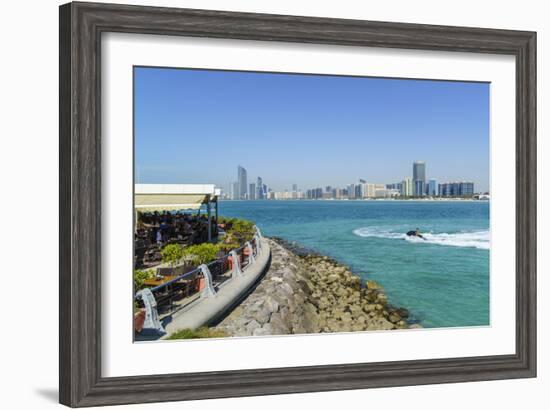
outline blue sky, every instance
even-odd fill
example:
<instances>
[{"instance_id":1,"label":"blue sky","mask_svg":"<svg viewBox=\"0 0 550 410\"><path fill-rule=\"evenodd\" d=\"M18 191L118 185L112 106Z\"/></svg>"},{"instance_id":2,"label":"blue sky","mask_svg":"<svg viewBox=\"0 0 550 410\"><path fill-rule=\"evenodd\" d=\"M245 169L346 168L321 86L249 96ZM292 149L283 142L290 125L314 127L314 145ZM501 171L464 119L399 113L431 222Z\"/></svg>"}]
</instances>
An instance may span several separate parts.
<instances>
[{"instance_id":1,"label":"blue sky","mask_svg":"<svg viewBox=\"0 0 550 410\"><path fill-rule=\"evenodd\" d=\"M393 183L412 175L413 160L426 160L427 177L443 182L453 180L474 180L476 191L489 190L489 84L481 83L262 73L135 67L135 146L136 180L141 183L214 183L226 189L237 179L237 164L247 168L249 183L260 175L266 184L275 190L290 189L295 182L302 189L329 185L342 187L361 178L373 183Z\"/></svg>"}]
</instances>

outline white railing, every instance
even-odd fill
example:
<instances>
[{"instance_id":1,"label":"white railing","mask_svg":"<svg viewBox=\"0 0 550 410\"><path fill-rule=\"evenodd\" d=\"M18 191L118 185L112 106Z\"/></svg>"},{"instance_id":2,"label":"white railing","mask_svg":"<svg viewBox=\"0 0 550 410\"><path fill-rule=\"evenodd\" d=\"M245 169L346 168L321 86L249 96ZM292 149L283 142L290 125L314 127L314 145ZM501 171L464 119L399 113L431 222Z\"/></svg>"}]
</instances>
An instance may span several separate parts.
<instances>
[{"instance_id":1,"label":"white railing","mask_svg":"<svg viewBox=\"0 0 550 410\"><path fill-rule=\"evenodd\" d=\"M169 316L179 309L174 309L173 298L171 294L173 291L172 287L188 278L192 281L197 275L204 279L204 287L200 290L194 292L193 294L200 292L200 298L215 298L218 292L215 279L210 269L219 264L223 265L231 258L231 268L223 273L231 272L230 280L244 276L244 269L255 263L258 255L262 250L262 236L258 227L254 226L255 232L253 239L247 242L239 248L231 250L228 254L207 264L202 264L191 271L185 273L155 287L141 290L136 293L135 300L143 302L146 312L146 319L142 331L153 331L159 334L164 334L164 330L160 320L158 312L159 304L153 293L159 294L163 291L168 294L169 306ZM241 256L245 262L245 256L247 256L246 265L241 265ZM243 252L246 248L248 255Z\"/></svg>"}]
</instances>

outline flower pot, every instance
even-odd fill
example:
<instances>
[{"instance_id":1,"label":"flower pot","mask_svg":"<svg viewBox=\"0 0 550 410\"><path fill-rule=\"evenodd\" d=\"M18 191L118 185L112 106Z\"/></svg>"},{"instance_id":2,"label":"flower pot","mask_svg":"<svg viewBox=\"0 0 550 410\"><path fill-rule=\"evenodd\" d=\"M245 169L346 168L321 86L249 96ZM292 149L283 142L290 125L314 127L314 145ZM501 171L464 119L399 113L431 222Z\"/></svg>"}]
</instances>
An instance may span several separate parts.
<instances>
[{"instance_id":1,"label":"flower pot","mask_svg":"<svg viewBox=\"0 0 550 410\"><path fill-rule=\"evenodd\" d=\"M134 313L134 328L139 334L143 328L144 322L146 317L146 313L145 309L141 308L139 312Z\"/></svg>"},{"instance_id":2,"label":"flower pot","mask_svg":"<svg viewBox=\"0 0 550 410\"><path fill-rule=\"evenodd\" d=\"M206 281L204 277L201 277L197 279L198 285L198 290L199 292L206 288Z\"/></svg>"}]
</instances>

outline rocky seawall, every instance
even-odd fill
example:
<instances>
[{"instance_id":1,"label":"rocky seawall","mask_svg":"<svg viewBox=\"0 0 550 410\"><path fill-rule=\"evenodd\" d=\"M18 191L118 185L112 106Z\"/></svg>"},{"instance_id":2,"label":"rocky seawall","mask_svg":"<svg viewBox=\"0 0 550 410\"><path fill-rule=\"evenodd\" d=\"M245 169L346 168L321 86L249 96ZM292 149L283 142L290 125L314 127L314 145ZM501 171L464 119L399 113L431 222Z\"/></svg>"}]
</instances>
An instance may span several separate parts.
<instances>
[{"instance_id":1,"label":"rocky seawall","mask_svg":"<svg viewBox=\"0 0 550 410\"><path fill-rule=\"evenodd\" d=\"M406 309L393 307L387 303L387 297L380 286L372 280L363 285L359 277L353 274L348 268L325 256L294 248L284 241L268 238L272 253L272 261L269 270L259 284L246 299L215 327L232 336L273 335L401 329L416 327L422 327L416 324L410 326L407 321L409 314Z\"/></svg>"}]
</instances>

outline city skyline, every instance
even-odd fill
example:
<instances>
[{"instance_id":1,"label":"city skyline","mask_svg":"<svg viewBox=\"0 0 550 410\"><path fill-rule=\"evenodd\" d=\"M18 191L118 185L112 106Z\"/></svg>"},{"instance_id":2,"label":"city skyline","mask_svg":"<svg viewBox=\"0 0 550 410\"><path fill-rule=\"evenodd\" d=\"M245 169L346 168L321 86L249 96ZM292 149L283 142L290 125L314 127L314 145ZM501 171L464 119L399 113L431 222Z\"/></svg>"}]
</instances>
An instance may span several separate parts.
<instances>
[{"instance_id":1,"label":"city skyline","mask_svg":"<svg viewBox=\"0 0 550 410\"><path fill-rule=\"evenodd\" d=\"M226 199L238 200L272 199L352 199L375 198L404 197L470 197L476 194L487 194L489 191L483 192L475 189L475 182L463 180L457 181L438 181L435 177L426 178L426 161L414 160L412 170L412 177L405 177L399 182L389 183L369 182L362 178L358 179L357 183L351 182L343 187L330 185L310 187L304 189L298 188L298 184L292 183L292 189L274 190L263 183L261 177L257 176L257 183L248 183L246 179L247 171L241 164L237 168L237 181L230 185L230 194L222 187L222 197ZM244 180L241 178L244 173ZM247 192L242 194L243 190Z\"/></svg>"},{"instance_id":2,"label":"city skyline","mask_svg":"<svg viewBox=\"0 0 550 410\"><path fill-rule=\"evenodd\" d=\"M153 68L137 67L135 71L135 144L136 181L143 183L214 183L228 192L235 181L234 171L235 163L245 163L250 184L260 175L275 190L290 189L293 183L302 186L343 186L360 178L392 184L410 175L410 158L423 158L429 165L428 175L437 175L438 181L470 180L476 184L476 190L489 192L489 84L481 83L284 74Z\"/></svg>"}]
</instances>

